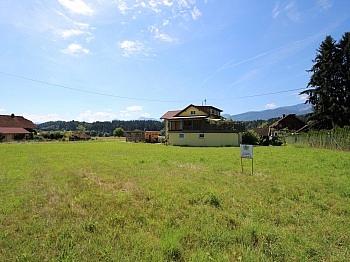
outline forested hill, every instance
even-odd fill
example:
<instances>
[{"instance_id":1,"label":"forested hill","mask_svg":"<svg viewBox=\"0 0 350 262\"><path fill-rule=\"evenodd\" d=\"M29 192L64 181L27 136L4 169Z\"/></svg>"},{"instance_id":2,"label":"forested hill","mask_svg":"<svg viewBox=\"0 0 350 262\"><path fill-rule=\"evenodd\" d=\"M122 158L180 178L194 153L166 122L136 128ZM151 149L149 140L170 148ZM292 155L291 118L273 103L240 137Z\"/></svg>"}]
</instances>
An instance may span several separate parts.
<instances>
[{"instance_id":1,"label":"forested hill","mask_svg":"<svg viewBox=\"0 0 350 262\"><path fill-rule=\"evenodd\" d=\"M111 135L116 128L121 128L126 131L127 129L132 131L136 129L140 130L155 131L159 131L164 128L164 123L156 120L136 120L124 121L120 120L106 121L102 121L104 122L99 121L91 123L76 121L53 121L37 124L39 131L76 131L78 126L84 126L88 134L94 135L94 133L98 135L102 133L104 134Z\"/></svg>"}]
</instances>

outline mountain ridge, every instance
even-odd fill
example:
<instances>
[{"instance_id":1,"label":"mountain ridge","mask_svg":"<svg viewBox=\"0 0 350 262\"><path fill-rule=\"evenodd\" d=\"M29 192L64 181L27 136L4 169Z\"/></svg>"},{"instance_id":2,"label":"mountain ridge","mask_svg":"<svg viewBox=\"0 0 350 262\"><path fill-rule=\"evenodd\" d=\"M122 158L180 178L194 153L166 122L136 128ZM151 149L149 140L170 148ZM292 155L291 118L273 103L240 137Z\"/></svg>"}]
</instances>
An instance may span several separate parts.
<instances>
[{"instance_id":1,"label":"mountain ridge","mask_svg":"<svg viewBox=\"0 0 350 262\"><path fill-rule=\"evenodd\" d=\"M222 116L226 118L231 118L235 121L243 121L264 120L268 120L268 119L280 117L285 114L286 115L290 114L303 115L311 113L312 111L311 105L302 103L296 105L280 107L272 109L268 109L260 111L251 111L239 114L232 115L228 114L223 114Z\"/></svg>"}]
</instances>

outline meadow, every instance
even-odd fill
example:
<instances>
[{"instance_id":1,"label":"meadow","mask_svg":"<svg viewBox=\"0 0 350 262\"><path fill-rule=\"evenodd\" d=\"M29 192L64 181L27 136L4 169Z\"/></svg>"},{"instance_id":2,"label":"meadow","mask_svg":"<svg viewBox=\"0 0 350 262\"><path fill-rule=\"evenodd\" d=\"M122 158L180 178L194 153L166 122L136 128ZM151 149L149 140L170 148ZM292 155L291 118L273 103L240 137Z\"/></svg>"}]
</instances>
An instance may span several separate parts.
<instances>
[{"instance_id":1,"label":"meadow","mask_svg":"<svg viewBox=\"0 0 350 262\"><path fill-rule=\"evenodd\" d=\"M251 160L243 159L244 171L241 172L239 147L204 148L178 147L156 144L132 143L111 140L107 141L23 143L0 143L0 261L350 261L350 152L291 146L254 148L254 174L250 170Z\"/></svg>"}]
</instances>

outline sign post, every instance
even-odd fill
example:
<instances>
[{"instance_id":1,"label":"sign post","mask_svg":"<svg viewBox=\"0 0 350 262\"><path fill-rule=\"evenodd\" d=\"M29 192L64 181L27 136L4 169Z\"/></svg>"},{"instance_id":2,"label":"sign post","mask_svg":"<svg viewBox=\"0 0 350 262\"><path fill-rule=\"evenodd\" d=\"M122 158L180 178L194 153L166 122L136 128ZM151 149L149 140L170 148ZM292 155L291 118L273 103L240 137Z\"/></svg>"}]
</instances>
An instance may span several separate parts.
<instances>
[{"instance_id":1,"label":"sign post","mask_svg":"<svg viewBox=\"0 0 350 262\"><path fill-rule=\"evenodd\" d=\"M253 174L253 145L251 145L241 144L240 147L241 164L242 174L243 172L243 164L242 159L244 158L251 159L252 166L251 170L252 176Z\"/></svg>"}]
</instances>

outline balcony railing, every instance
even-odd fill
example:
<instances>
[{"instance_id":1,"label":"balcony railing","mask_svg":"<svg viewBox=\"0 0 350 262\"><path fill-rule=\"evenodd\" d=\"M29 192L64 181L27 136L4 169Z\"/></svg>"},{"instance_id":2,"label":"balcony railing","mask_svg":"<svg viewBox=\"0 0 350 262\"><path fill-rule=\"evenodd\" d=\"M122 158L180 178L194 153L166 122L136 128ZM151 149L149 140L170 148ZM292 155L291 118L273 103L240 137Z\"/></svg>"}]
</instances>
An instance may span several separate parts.
<instances>
[{"instance_id":1,"label":"balcony railing","mask_svg":"<svg viewBox=\"0 0 350 262\"><path fill-rule=\"evenodd\" d=\"M169 130L170 132L174 131L181 132L198 132L203 133L210 132L225 133L229 133L244 132L245 130L245 124L242 122L235 122L233 123L219 123L215 124L203 123L199 124L195 123L192 125L186 126L182 126L182 128L178 127L170 127Z\"/></svg>"}]
</instances>

